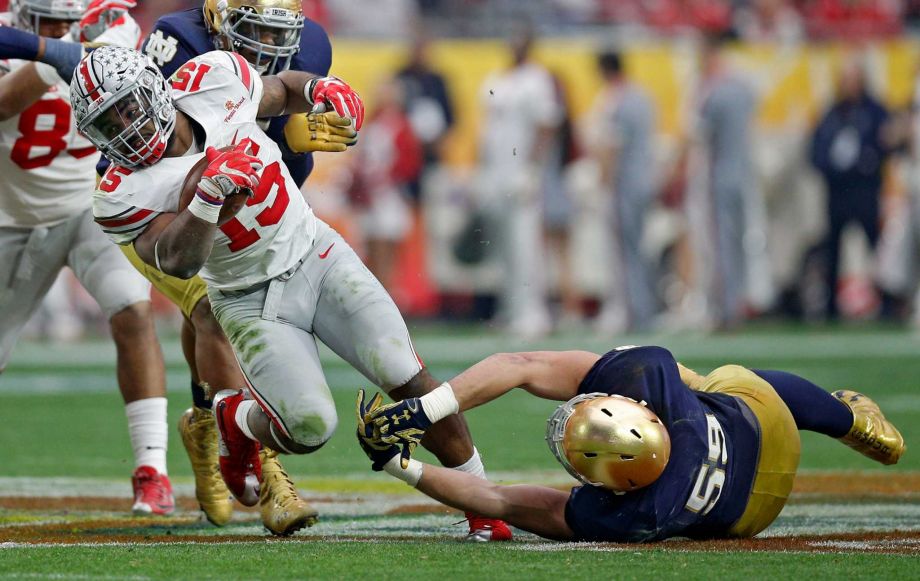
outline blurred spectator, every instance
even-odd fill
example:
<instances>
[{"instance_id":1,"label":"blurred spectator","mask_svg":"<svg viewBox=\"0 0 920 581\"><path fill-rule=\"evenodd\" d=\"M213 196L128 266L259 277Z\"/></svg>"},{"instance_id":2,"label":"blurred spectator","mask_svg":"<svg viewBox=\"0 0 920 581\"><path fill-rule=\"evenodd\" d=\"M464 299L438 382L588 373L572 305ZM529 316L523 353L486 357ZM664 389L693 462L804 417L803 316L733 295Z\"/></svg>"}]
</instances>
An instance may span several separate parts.
<instances>
[{"instance_id":1,"label":"blurred spectator","mask_svg":"<svg viewBox=\"0 0 920 581\"><path fill-rule=\"evenodd\" d=\"M161 0L155 3L147 2L139 2L136 8L131 11L132 16L134 17L140 26L144 35L148 33L158 18L165 14L195 7L202 8L204 0Z\"/></svg>"},{"instance_id":2,"label":"blurred spectator","mask_svg":"<svg viewBox=\"0 0 920 581\"><path fill-rule=\"evenodd\" d=\"M513 32L508 45L512 58L511 67L488 76L480 89L483 115L480 134L481 192L486 211L494 224L491 230L500 253L503 270L503 287L501 291L499 316L505 320L510 332L528 338L541 336L551 329L551 321L547 307L542 230L543 225L541 194L545 166L562 116L551 76L545 68L529 59L534 36L529 26Z\"/></svg>"},{"instance_id":3,"label":"blurred spectator","mask_svg":"<svg viewBox=\"0 0 920 581\"><path fill-rule=\"evenodd\" d=\"M741 39L746 42L777 42L787 44L800 42L805 34L801 16L789 0L752 0L750 3L737 9L734 18L734 27Z\"/></svg>"},{"instance_id":4,"label":"blurred spectator","mask_svg":"<svg viewBox=\"0 0 920 581\"><path fill-rule=\"evenodd\" d=\"M543 226L544 236L549 257L557 266L557 287L561 305L560 322L562 326L578 326L582 319L582 298L575 283L575 277L571 254L571 229L574 211L573 204L566 180L566 168L577 156L570 110L564 86L558 75L550 72L560 113L561 119L548 153L544 170L542 189L543 214L544 222Z\"/></svg>"},{"instance_id":5,"label":"blurred spectator","mask_svg":"<svg viewBox=\"0 0 920 581\"><path fill-rule=\"evenodd\" d=\"M430 67L429 40L424 34L419 33L413 39L407 64L397 72L396 78L402 83L406 102L406 109L413 129L423 148L424 154L423 171L419 173L419 177L409 184L409 194L418 202L422 197L421 185L427 170L432 169L440 163L442 145L445 137L454 123L454 114L444 77Z\"/></svg>"},{"instance_id":6,"label":"blurred spectator","mask_svg":"<svg viewBox=\"0 0 920 581\"><path fill-rule=\"evenodd\" d=\"M412 25L417 19L418 8L415 0L348 0L330 2L326 4L333 30L336 34L352 36L406 38L411 34Z\"/></svg>"},{"instance_id":7,"label":"blurred spectator","mask_svg":"<svg viewBox=\"0 0 920 581\"><path fill-rule=\"evenodd\" d=\"M318 23L326 30L331 32L330 25L331 25L329 11L324 0L302 0L302 8L304 17Z\"/></svg>"},{"instance_id":8,"label":"blurred spectator","mask_svg":"<svg viewBox=\"0 0 920 581\"><path fill-rule=\"evenodd\" d=\"M895 34L901 30L901 16L902 4L901 0L809 0L805 5L804 11L810 36L817 38L837 37L852 40L859 38L875 37Z\"/></svg>"},{"instance_id":9,"label":"blurred spectator","mask_svg":"<svg viewBox=\"0 0 920 581\"><path fill-rule=\"evenodd\" d=\"M600 169L600 185L609 204L608 215L609 232L615 240L614 247L597 254L611 258L603 262L611 266L612 280L597 321L597 329L602 333L612 335L628 329L648 329L657 310L657 302L652 281L651 265L643 254L642 244L646 219L655 194L653 140L656 126L654 104L642 88L628 80L619 52L605 52L598 57L598 65L604 84L590 116L596 120L596 132L589 149Z\"/></svg>"},{"instance_id":10,"label":"blurred spectator","mask_svg":"<svg viewBox=\"0 0 920 581\"><path fill-rule=\"evenodd\" d=\"M694 131L690 171L693 176L687 198L687 214L694 246L694 282L705 298L705 314L709 324L722 329L734 328L743 320L748 278L748 258L744 239L755 226L751 222L748 208L754 204L748 198L758 195L752 164L751 133L756 101L753 91L727 64L724 53L727 36L707 36L701 51L701 73L696 124Z\"/></svg>"},{"instance_id":11,"label":"blurred spectator","mask_svg":"<svg viewBox=\"0 0 920 581\"><path fill-rule=\"evenodd\" d=\"M366 248L365 263L391 294L396 287L393 276L401 243L408 235L412 226L412 215L408 203L407 185L417 178L422 166L422 148L414 134L405 110L405 103L401 84L391 78L378 85L373 101L376 108L361 132L361 139L356 148L357 158L353 166L353 180L350 190L351 199L357 213Z\"/></svg>"},{"instance_id":12,"label":"blurred spectator","mask_svg":"<svg viewBox=\"0 0 920 581\"><path fill-rule=\"evenodd\" d=\"M638 17L642 23L661 30L672 32L685 28L689 28L711 32L725 31L731 25L731 2L727 0L658 0L651 2L640 0L600 0L600 18L615 22L632 21Z\"/></svg>"},{"instance_id":13,"label":"blurred spectator","mask_svg":"<svg viewBox=\"0 0 920 581\"><path fill-rule=\"evenodd\" d=\"M837 288L841 236L845 227L851 222L857 223L864 231L870 245L874 251L879 236L880 200L884 163L890 151L888 139L885 133L889 115L885 107L869 93L863 68L858 60L851 58L844 65L839 77L836 98L817 126L813 138L811 150L812 163L824 179L827 191L828 230L826 242L827 262L825 276L827 298L826 315L830 320L838 317Z\"/></svg>"}]
</instances>

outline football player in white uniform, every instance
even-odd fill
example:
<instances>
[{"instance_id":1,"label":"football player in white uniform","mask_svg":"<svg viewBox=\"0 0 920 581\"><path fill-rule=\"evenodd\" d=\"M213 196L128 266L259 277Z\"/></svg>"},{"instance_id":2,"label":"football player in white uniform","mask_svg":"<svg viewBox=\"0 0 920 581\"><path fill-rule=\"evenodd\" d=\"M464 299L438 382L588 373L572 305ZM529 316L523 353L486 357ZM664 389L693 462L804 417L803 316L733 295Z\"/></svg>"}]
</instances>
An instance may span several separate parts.
<instances>
[{"instance_id":1,"label":"football player in white uniform","mask_svg":"<svg viewBox=\"0 0 920 581\"><path fill-rule=\"evenodd\" d=\"M391 298L337 232L314 216L281 160L280 148L258 126L257 119L307 110L321 102L352 119L359 130L363 116L361 99L341 80L291 70L264 79L236 53L211 52L186 62L167 83L155 66L141 53L116 47L102 47L80 62L71 85L71 97L80 130L113 162L94 196L94 218L115 243L132 245L143 260L169 275L187 278L199 273L207 281L212 309L227 334L248 379L250 400L245 390L220 392L213 400L221 439L221 471L232 493L245 505L257 502L260 475L259 444L288 453L312 453L327 441L337 425L336 410L319 362L316 339L320 339L372 381L397 398L409 393L426 393L437 385L414 351L406 326ZM480 476L485 472L461 417L425 440L443 463ZM188 208L179 209L180 193L189 171L205 156L208 161ZM250 197L236 215L218 224L225 199L245 192ZM496 540L511 537L507 526L499 520L484 519L478 531Z\"/></svg>"},{"instance_id":2,"label":"football player in white uniform","mask_svg":"<svg viewBox=\"0 0 920 581\"><path fill-rule=\"evenodd\" d=\"M109 318L117 352L117 378L125 404L135 462L133 511L137 514L170 514L175 507L166 467L167 432L164 366L150 311L149 284L107 240L93 223L89 195L95 185L95 166L99 158L96 148L77 132L69 100L69 86L50 65L12 60L0 63L0 192L0 371L5 367L21 330L63 267L68 265ZM52 38L77 40L76 36L119 22L95 40L137 44L140 30L125 10L134 3L118 0L34 0L12 0L10 13L0 15L1 23ZM114 12L118 18L106 20Z\"/></svg>"},{"instance_id":3,"label":"football player in white uniform","mask_svg":"<svg viewBox=\"0 0 920 581\"><path fill-rule=\"evenodd\" d=\"M220 527L231 520L234 502L218 470L217 426L212 410L211 392L223 387L244 385L245 381L230 344L212 313L205 283L199 276L184 279L168 276L140 259L130 244L120 247L130 262L164 296L176 305L184 316L181 333L183 352L190 369L193 404L179 419L179 431L195 475L195 495L207 520ZM307 25L298 0L239 0L231 4L213 1L206 2L203 10L187 10L172 14L158 21L155 33L167 29L178 38L183 50L171 57L168 67L160 68L164 75L171 74L196 53L189 54L189 50L211 51L215 48L202 19L207 14L208 20L225 24L258 21L246 32L258 38L284 39L285 45L277 46L279 56L301 46L296 59L278 63L281 71L291 64L294 69L326 74L331 57L328 36L315 23L309 24L309 37L302 42L300 24ZM301 153L316 151L344 151L358 136L351 121L332 112L312 112L291 117L274 118L266 133L286 151L285 163L299 185L312 166L312 158ZM264 481L260 489L260 511L264 525L273 534L286 536L316 521L316 511L298 493L273 450L264 447L260 453ZM80 44L41 37L31 33L6 27L0 29L0 58L13 58L43 62L53 66L62 78L71 79L85 49ZM98 19L110 26L107 36L124 28L111 11L119 2L133 4L133 0L95 0L93 4L103 3L95 12L109 11L108 17ZM165 55L156 49L154 40L162 34L152 34L146 45L146 51L155 60ZM233 30L224 35L228 46L249 46ZM266 45L263 51L237 51L257 66L259 54L271 52ZM133 45L135 41L113 42L107 44ZM107 168L109 163L99 163L96 171Z\"/></svg>"}]
</instances>

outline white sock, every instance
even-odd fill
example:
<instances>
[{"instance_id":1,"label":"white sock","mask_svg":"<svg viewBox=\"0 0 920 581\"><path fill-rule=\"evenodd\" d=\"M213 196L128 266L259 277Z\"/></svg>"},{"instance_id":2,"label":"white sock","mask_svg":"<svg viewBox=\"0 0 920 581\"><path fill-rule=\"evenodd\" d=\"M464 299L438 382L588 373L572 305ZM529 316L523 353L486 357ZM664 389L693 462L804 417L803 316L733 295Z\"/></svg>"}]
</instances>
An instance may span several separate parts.
<instances>
[{"instance_id":1,"label":"white sock","mask_svg":"<svg viewBox=\"0 0 920 581\"><path fill-rule=\"evenodd\" d=\"M153 397L139 400L126 404L125 408L128 424L128 429L135 460L135 468L142 466L150 466L163 475L167 475L166 460L166 454L168 434L167 423L167 401L165 397Z\"/></svg>"},{"instance_id":2,"label":"white sock","mask_svg":"<svg viewBox=\"0 0 920 581\"><path fill-rule=\"evenodd\" d=\"M452 469L457 470L485 479L487 479L486 473L478 450L474 447L473 453L470 459L464 463Z\"/></svg>"},{"instance_id":3,"label":"white sock","mask_svg":"<svg viewBox=\"0 0 920 581\"><path fill-rule=\"evenodd\" d=\"M241 430L249 439L257 441L259 440L254 436L248 423L248 416L251 408L258 405L255 400L243 400L236 409L235 419L236 423Z\"/></svg>"}]
</instances>

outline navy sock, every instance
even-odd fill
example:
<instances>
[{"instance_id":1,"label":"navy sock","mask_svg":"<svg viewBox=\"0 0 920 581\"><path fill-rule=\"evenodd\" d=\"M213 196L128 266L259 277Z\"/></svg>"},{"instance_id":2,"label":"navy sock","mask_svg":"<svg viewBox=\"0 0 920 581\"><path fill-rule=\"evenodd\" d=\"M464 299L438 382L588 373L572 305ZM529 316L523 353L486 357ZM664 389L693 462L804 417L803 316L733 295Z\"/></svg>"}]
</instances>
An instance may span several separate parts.
<instances>
[{"instance_id":1,"label":"navy sock","mask_svg":"<svg viewBox=\"0 0 920 581\"><path fill-rule=\"evenodd\" d=\"M202 386L192 381L191 384L191 388L194 406L207 411L211 411L213 404L206 391Z\"/></svg>"},{"instance_id":2,"label":"navy sock","mask_svg":"<svg viewBox=\"0 0 920 581\"><path fill-rule=\"evenodd\" d=\"M751 370L772 386L790 410L799 429L817 432L836 438L840 438L848 433L853 423L853 415L849 408L835 398L831 394L808 380L788 372L767 370Z\"/></svg>"}]
</instances>

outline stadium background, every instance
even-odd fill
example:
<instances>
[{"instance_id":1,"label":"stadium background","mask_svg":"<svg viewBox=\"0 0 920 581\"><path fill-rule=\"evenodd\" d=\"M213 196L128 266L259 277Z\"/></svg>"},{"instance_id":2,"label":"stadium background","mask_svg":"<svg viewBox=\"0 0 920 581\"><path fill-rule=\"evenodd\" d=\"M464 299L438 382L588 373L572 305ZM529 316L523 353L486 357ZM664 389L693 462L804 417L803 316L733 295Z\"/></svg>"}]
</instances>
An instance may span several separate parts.
<instances>
[{"instance_id":1,"label":"stadium background","mask_svg":"<svg viewBox=\"0 0 920 581\"><path fill-rule=\"evenodd\" d=\"M126 516L131 493L125 477L131 458L113 367L114 349L87 297L65 292L65 309L85 319L74 332L54 326L61 320L36 321L35 335L82 339L62 346L27 340L20 343L0 384L0 438L4 468L0 477L0 578L358 578L397 578L449 572L452 578L547 578L596 576L710 578L714 572L732 577L909 578L915 575L920 541L919 460L910 450L900 465L884 470L829 438L803 434L804 452L793 501L762 538L749 542L669 543L653 547L563 546L520 533L518 542L500 547L459 544L459 517L382 475L370 473L349 429L355 389L368 382L325 348L320 353L342 423L334 438L315 455L286 458L286 466L305 496L323 510L319 525L288 540L267 539L254 513L239 511L232 525L218 530L196 520L190 467L175 432L171 430L168 462L182 511L176 518L153 521ZM700 372L728 362L800 373L825 387L866 389L901 428L911 450L920 436L920 410L916 386L920 337L898 324L811 328L792 323L751 325L742 333L708 335L691 328L678 333L602 336L571 329L535 342L512 341L480 320L490 313L474 297L490 295L501 273L488 265L469 270L455 260L451 247L469 212L474 195L479 86L487 73L505 64L503 35L524 11L542 33L535 54L564 80L575 118L584 117L600 87L594 60L597 49L619 44L625 51L627 70L652 94L660 112L656 152L663 167L671 162L693 100L699 31L728 26L735 7L758 3L661 0L657 16L641 10L645 2L626 0L468 0L329 0L304 4L331 32L334 48L333 71L357 86L373 111L377 85L403 64L418 15L434 38L433 66L447 76L458 120L445 148L445 166L432 180L417 216L417 230L403 246L396 299L416 317L410 322L416 347L439 377L450 377L483 356L502 350L582 348L601 352L618 343L661 344ZM758 173L771 226L770 268L775 289L799 278L798 258L823 237L823 191L807 161L807 143L815 122L832 97L835 67L854 49L868 59L871 83L894 111L909 108L920 52L911 32L914 2L795 2L803 11L801 37L773 44L735 43L730 55L759 93L755 146ZM516 393L467 415L492 479L504 483L531 481L570 485L542 442L544 423L554 405ZM611 274L601 242L606 224L599 218L600 194L580 200L573 226L577 281L587 295L585 313L590 315ZM318 169L305 188L310 203L361 247L361 232L339 183L347 155L320 155ZM163 303L161 331L167 366L171 425L188 405L188 374L176 335L175 312ZM872 281L878 265L856 233L847 262L847 279L857 283L852 318L872 318L879 312ZM911 159L905 154L890 164L885 187L890 219L905 215ZM198 3L141 0L137 16L148 31L158 14ZM832 21L805 15L804 8L837 5L863 9ZM663 204L654 211L662 240L681 217ZM761 316L778 315L776 296Z\"/></svg>"},{"instance_id":2,"label":"stadium background","mask_svg":"<svg viewBox=\"0 0 920 581\"><path fill-rule=\"evenodd\" d=\"M628 76L648 91L657 109L656 170L663 175L672 170L676 148L691 121L699 80L698 56L701 34L744 30L743 23L767 9L790 9L798 19L790 35L779 31L775 39L747 41L742 33L729 47L730 64L754 89L758 100L752 152L766 223L767 262L751 267L760 270L760 287L749 292L747 313L752 317L779 316L821 320L821 313L800 304L789 308L788 291L807 298L810 289L802 289L806 256L822 243L826 227L823 187L808 162L808 147L814 126L833 98L839 64L856 54L866 65L870 86L892 112L906 120L913 96L920 51L911 34L917 3L886 1L673 1L655 3L590 0L542 0L535 2L433 0L321 2L304 2L304 12L328 28L334 47L332 72L346 79L361 92L372 115L380 86L406 63L412 37L421 32L431 40L430 67L445 77L456 119L440 148L442 164L425 176L420 204L413 204L413 229L400 245L394 274L386 284L407 317L482 321L492 316L494 295L503 271L493 258L471 267L458 261L453 250L477 203L476 172L478 134L482 119L480 87L487 75L508 65L505 34L524 19L536 29L535 59L560 79L575 127L590 125L590 108L602 85L595 61L599 51L614 47L622 51ZM867 319L885 315L905 322L912 317L915 280L912 270L914 248L902 241L914 232L908 216L908 173L915 164L906 148L887 163L884 192L883 235L878 255L872 253L858 231L846 235L841 285L841 307L848 318ZM604 244L610 228L601 210L609 193L597 188L573 192L574 210L569 227L572 282L580 293L586 323L617 273ZM355 150L342 155L320 154L304 193L318 214L339 229L362 254L365 242L342 176L353 170ZM30 330L33 336L67 339L105 331L96 308L67 274ZM652 260L663 261L683 226L681 209L661 202L650 212L646 246ZM163 13L200 4L187 1L140 2L135 14L145 31ZM658 282L664 313L677 308L673 278L666 271ZM551 300L558 302L559 266L553 257L547 260ZM156 301L163 319L177 321L178 313L164 300ZM897 308L883 314L880 290L895 296Z\"/></svg>"}]
</instances>

